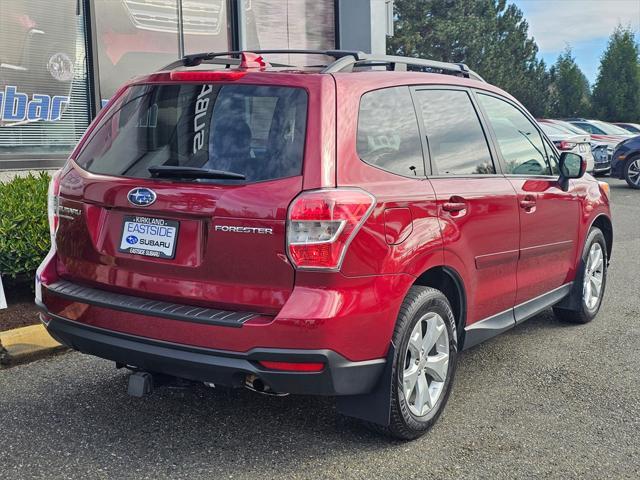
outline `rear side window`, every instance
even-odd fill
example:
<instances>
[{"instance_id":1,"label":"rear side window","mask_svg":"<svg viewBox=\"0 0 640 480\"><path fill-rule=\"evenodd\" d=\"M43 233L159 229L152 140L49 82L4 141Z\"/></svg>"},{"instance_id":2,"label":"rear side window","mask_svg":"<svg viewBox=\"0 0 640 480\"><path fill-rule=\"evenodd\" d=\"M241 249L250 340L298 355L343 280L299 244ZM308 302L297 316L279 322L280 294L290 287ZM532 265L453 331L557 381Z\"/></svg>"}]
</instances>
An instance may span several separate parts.
<instances>
[{"instance_id":1,"label":"rear side window","mask_svg":"<svg viewBox=\"0 0 640 480\"><path fill-rule=\"evenodd\" d=\"M307 115L307 94L303 89L271 86L193 84L133 85L109 110L76 160L80 166L93 173L142 178L150 177L149 166L177 166L205 168L243 174L247 182L276 179L301 174Z\"/></svg>"},{"instance_id":2,"label":"rear side window","mask_svg":"<svg viewBox=\"0 0 640 480\"><path fill-rule=\"evenodd\" d=\"M358 120L357 143L357 151L361 159L372 165L396 174L407 176L424 176L424 163L421 143L417 120L410 93L408 87L395 87L368 92L361 97Z\"/></svg>"},{"instance_id":3,"label":"rear side window","mask_svg":"<svg viewBox=\"0 0 640 480\"><path fill-rule=\"evenodd\" d=\"M589 133L599 135L603 135L606 133L600 129L588 123L579 122L575 122L575 125Z\"/></svg>"},{"instance_id":4,"label":"rear side window","mask_svg":"<svg viewBox=\"0 0 640 480\"><path fill-rule=\"evenodd\" d=\"M421 90L416 93L428 141L432 165L438 174L449 175L495 174L495 169L486 139L477 114L468 93L464 91L454 90Z\"/></svg>"},{"instance_id":5,"label":"rear side window","mask_svg":"<svg viewBox=\"0 0 640 480\"><path fill-rule=\"evenodd\" d=\"M478 97L485 111L493 129L505 164L505 173L517 175L552 175L551 168L540 133L531 121L518 109L505 101L489 95L479 94Z\"/></svg>"}]
</instances>

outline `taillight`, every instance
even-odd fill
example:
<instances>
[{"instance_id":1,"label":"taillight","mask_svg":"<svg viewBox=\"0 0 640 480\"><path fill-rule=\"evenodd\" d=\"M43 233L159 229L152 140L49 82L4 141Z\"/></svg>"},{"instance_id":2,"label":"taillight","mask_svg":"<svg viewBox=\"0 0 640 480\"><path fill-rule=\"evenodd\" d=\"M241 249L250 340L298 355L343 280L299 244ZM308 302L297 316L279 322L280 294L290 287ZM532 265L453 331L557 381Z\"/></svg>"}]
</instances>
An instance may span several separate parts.
<instances>
[{"instance_id":1,"label":"taillight","mask_svg":"<svg viewBox=\"0 0 640 480\"><path fill-rule=\"evenodd\" d=\"M559 150L566 150L564 151L573 150L577 145L577 143L566 141L560 141L557 145Z\"/></svg>"},{"instance_id":2,"label":"taillight","mask_svg":"<svg viewBox=\"0 0 640 480\"><path fill-rule=\"evenodd\" d=\"M58 197L60 189L60 171L56 171L51 178L48 190L48 219L50 228L51 242L53 247L55 244L55 235L59 224L58 207L59 199Z\"/></svg>"},{"instance_id":3,"label":"taillight","mask_svg":"<svg viewBox=\"0 0 640 480\"><path fill-rule=\"evenodd\" d=\"M367 192L356 188L351 188L308 191L300 194L289 206L287 232L288 255L295 267L301 269L316 269L339 270L345 254L350 243L375 206L375 198Z\"/></svg>"}]
</instances>

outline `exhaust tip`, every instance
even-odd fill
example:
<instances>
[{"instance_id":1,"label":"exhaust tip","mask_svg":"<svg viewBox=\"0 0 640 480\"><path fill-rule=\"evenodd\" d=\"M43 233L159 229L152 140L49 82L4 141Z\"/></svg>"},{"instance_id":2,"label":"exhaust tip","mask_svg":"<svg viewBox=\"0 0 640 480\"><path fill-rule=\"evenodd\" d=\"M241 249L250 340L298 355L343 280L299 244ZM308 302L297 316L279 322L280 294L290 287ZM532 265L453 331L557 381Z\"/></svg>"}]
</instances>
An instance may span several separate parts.
<instances>
[{"instance_id":1,"label":"exhaust tip","mask_svg":"<svg viewBox=\"0 0 640 480\"><path fill-rule=\"evenodd\" d=\"M278 392L275 391L267 384L261 379L254 374L247 374L245 378L244 386L249 390L262 394L272 396L285 396L289 395L288 393Z\"/></svg>"}]
</instances>

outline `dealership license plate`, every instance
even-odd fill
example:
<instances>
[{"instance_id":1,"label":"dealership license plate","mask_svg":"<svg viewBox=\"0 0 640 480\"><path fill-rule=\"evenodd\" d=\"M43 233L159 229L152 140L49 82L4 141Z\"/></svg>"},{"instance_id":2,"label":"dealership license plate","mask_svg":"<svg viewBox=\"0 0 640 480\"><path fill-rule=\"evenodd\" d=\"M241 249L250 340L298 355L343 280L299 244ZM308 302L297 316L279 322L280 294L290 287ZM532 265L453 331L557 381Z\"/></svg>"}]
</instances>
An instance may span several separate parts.
<instances>
[{"instance_id":1,"label":"dealership license plate","mask_svg":"<svg viewBox=\"0 0 640 480\"><path fill-rule=\"evenodd\" d=\"M169 259L173 259L175 255L176 244L179 222L177 221L146 217L136 216L125 216L119 249L120 252L159 258Z\"/></svg>"}]
</instances>

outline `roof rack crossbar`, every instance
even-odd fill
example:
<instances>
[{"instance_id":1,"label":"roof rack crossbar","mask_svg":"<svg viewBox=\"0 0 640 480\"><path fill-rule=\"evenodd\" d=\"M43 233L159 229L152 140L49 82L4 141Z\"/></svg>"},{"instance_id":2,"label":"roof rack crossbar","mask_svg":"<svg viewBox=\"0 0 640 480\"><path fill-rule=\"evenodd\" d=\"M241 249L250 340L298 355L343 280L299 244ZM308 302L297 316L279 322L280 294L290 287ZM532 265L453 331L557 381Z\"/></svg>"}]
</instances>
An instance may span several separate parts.
<instances>
[{"instance_id":1,"label":"roof rack crossbar","mask_svg":"<svg viewBox=\"0 0 640 480\"><path fill-rule=\"evenodd\" d=\"M346 57L351 57L357 59L363 58L365 54L359 51L341 50L314 50L292 49L261 49L257 50L236 51L214 52L206 52L187 55L165 66L162 70L170 70L181 67L191 67L200 65L202 63L209 63L233 65L240 65L239 59L242 53L249 52L261 55L271 54L294 55L298 54L315 55L323 55L333 57L335 60ZM277 64L272 63L273 66L279 66L290 67L293 65ZM224 59L218 57L230 57Z\"/></svg>"},{"instance_id":2,"label":"roof rack crossbar","mask_svg":"<svg viewBox=\"0 0 640 480\"><path fill-rule=\"evenodd\" d=\"M471 70L464 63L452 63L409 57L388 55L370 54L354 50L315 50L293 49L264 49L262 50L246 50L259 55L277 54L286 55L322 55L332 57L334 61L325 66L320 72L325 73L332 73L352 71L354 67L363 66L390 66L393 71L406 71L409 67L430 69L474 79L484 82L481 76ZM244 51L227 51L225 52L206 52L187 55L180 59L166 66L161 70L172 70L176 68L197 66L203 63L226 65L228 67L240 65L240 57ZM271 63L271 65L277 67L293 67L292 65Z\"/></svg>"}]
</instances>

